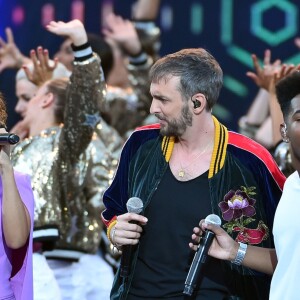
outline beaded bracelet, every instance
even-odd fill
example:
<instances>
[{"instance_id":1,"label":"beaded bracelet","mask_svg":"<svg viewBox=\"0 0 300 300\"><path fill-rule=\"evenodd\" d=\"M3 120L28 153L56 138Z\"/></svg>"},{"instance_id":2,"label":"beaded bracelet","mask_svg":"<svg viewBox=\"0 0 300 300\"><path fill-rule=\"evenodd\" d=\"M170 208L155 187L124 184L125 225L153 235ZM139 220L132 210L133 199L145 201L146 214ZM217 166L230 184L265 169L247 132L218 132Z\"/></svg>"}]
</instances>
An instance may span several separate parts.
<instances>
[{"instance_id":1,"label":"beaded bracelet","mask_svg":"<svg viewBox=\"0 0 300 300\"><path fill-rule=\"evenodd\" d=\"M232 263L237 265L241 265L244 259L247 249L247 244L246 244L239 242L239 248L236 255L235 259L231 261Z\"/></svg>"}]
</instances>

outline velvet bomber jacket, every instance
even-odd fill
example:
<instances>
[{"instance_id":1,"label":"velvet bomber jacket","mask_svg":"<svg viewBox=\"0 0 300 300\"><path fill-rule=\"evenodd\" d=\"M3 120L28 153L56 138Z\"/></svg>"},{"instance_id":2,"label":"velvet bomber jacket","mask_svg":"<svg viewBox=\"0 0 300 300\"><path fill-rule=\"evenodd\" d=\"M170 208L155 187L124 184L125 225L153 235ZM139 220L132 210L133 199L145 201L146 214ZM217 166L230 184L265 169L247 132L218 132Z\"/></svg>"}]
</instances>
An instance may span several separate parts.
<instances>
[{"instance_id":1,"label":"velvet bomber jacket","mask_svg":"<svg viewBox=\"0 0 300 300\"><path fill-rule=\"evenodd\" d=\"M272 232L274 214L278 203L280 199L285 178L279 169L269 152L259 144L245 136L229 130L213 116L215 128L214 148L208 174L212 213L219 215L222 221L222 227L237 241L249 244L270 248L274 247ZM107 226L119 215L127 212L126 203L130 197L139 197L144 203L144 209L148 205L167 168L173 149L175 137L161 137L159 125L156 124L138 128L130 137L124 146L118 168L112 183L104 194L104 202L106 209L102 214L102 219ZM268 299L270 277L241 266L225 261L221 263L227 278L230 278L231 285L230 287L231 299ZM126 299L133 275L139 249L138 245L133 253L130 277L126 278L121 278L118 270L111 294L111 299ZM235 207L235 199L242 199L247 206L251 206L251 213L242 207Z\"/></svg>"}]
</instances>

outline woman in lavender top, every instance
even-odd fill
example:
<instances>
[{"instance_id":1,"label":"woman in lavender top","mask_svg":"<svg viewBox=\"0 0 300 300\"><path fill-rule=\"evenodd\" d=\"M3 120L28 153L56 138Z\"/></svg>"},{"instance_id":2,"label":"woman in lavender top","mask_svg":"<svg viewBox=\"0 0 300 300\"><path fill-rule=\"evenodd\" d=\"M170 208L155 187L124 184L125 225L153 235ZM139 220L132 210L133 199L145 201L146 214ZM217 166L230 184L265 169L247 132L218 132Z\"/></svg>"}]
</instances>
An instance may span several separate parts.
<instances>
[{"instance_id":1,"label":"woman in lavender top","mask_svg":"<svg viewBox=\"0 0 300 300\"><path fill-rule=\"evenodd\" d=\"M14 172L13 168L10 161L10 147L8 143L0 143L0 275L0 300L33 300L32 291L32 244L33 212L33 205L34 201L29 176L18 172ZM0 93L0 135L6 133L5 124L7 117L6 109L4 100Z\"/></svg>"}]
</instances>

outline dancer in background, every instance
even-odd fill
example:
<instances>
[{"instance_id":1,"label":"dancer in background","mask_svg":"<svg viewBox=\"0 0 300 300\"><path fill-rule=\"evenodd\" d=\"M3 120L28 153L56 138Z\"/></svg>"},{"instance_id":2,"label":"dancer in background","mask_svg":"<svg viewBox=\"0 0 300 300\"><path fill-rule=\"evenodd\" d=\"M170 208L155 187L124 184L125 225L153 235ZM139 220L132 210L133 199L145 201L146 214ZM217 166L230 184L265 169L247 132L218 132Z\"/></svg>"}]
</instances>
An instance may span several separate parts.
<instances>
[{"instance_id":1,"label":"dancer in background","mask_svg":"<svg viewBox=\"0 0 300 300\"><path fill-rule=\"evenodd\" d=\"M108 299L113 277L113 270L98 253L103 225L99 217L103 209L102 194L109 184L114 170L111 165L112 160L103 143L95 134L95 129L100 119L98 104L103 101L105 92L105 84L101 67L101 60L92 50L87 41L87 35L83 24L78 20L73 20L69 22L51 22L46 28L54 34L68 36L73 42L73 50L75 54L74 67L70 78L60 78L47 81L40 87L33 98L28 102L24 122L29 130L29 138L24 140L15 147L12 156L14 166L19 169L26 169L32 179L36 205L35 213L34 236L35 240L40 246L34 254L34 284L35 299L59 299L60 295L50 296L55 291L49 280L55 278L58 284L62 299Z\"/></svg>"}]
</instances>

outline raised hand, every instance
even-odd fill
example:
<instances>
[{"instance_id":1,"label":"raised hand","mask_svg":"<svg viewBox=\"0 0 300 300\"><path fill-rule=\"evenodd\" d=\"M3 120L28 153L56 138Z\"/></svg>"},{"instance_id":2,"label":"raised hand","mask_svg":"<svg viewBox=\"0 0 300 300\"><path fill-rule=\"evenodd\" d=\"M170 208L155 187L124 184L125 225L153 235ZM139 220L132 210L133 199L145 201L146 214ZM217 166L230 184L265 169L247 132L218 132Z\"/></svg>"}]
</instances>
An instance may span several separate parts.
<instances>
[{"instance_id":1,"label":"raised hand","mask_svg":"<svg viewBox=\"0 0 300 300\"><path fill-rule=\"evenodd\" d=\"M51 21L46 27L47 30L55 34L60 36L64 36L70 38L72 42L75 46L79 46L85 44L88 40L86 32L84 26L80 20L75 19L73 20L68 22L64 22L60 21L59 22Z\"/></svg>"},{"instance_id":2,"label":"raised hand","mask_svg":"<svg viewBox=\"0 0 300 300\"><path fill-rule=\"evenodd\" d=\"M27 58L23 55L22 54L17 46L14 41L14 37L11 28L7 28L5 29L7 42L5 42L0 36L0 73L4 70L8 68L20 68L23 64L28 62L30 58Z\"/></svg>"},{"instance_id":3,"label":"raised hand","mask_svg":"<svg viewBox=\"0 0 300 300\"><path fill-rule=\"evenodd\" d=\"M251 55L255 71L255 73L253 72L247 72L246 75L252 79L257 85L258 86L267 90L268 91L272 87L273 81L272 83L274 73L279 69L281 65L281 61L278 59L271 63L271 51L267 48L264 55L263 66L260 65L257 56L254 54Z\"/></svg>"},{"instance_id":4,"label":"raised hand","mask_svg":"<svg viewBox=\"0 0 300 300\"><path fill-rule=\"evenodd\" d=\"M52 78L53 74L53 72L57 66L59 60L55 59L54 60L54 64L49 58L49 53L47 49L43 49L40 45L35 52L35 50L31 50L30 55L32 62L33 66L33 70L31 71L26 64L23 68L25 72L28 79L29 80L38 86L41 86L43 83Z\"/></svg>"},{"instance_id":5,"label":"raised hand","mask_svg":"<svg viewBox=\"0 0 300 300\"><path fill-rule=\"evenodd\" d=\"M275 73L274 71L273 79L274 83L274 87L277 83L277 82L291 73L298 70L299 72L300 68L300 64L296 65L296 66L292 64L283 64Z\"/></svg>"},{"instance_id":6,"label":"raised hand","mask_svg":"<svg viewBox=\"0 0 300 300\"><path fill-rule=\"evenodd\" d=\"M126 54L133 56L140 53L142 48L138 35L133 23L129 20L125 20L120 16L115 15L114 13L109 14L105 20L106 27L102 31L108 43L115 43L126 52Z\"/></svg>"}]
</instances>

